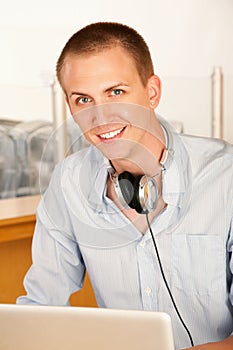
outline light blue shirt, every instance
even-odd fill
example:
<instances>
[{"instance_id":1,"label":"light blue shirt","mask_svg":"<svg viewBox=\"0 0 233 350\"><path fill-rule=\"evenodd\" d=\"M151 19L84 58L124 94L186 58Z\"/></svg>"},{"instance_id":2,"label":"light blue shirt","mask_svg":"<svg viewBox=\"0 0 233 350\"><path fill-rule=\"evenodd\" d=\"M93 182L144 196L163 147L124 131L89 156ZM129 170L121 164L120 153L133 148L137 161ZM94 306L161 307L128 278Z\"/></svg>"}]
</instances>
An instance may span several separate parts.
<instances>
[{"instance_id":1,"label":"light blue shirt","mask_svg":"<svg viewBox=\"0 0 233 350\"><path fill-rule=\"evenodd\" d=\"M175 312L162 278L149 230L144 235L126 218L106 195L106 184L107 172L103 157L97 149L91 146L67 158L55 168L50 185L37 209L37 219L32 250L33 263L25 278L25 288L28 294L17 299L17 303L31 304L67 305L70 295L82 287L85 271L88 271L99 307L110 308L156 310L167 312L172 319L176 349L190 347L189 338ZM167 205L166 209L154 220L151 225L158 248L167 280L178 308L193 338L195 345L225 338L233 332L233 290L232 283L233 263L231 256L233 245L233 147L223 141L182 135L172 134L173 157L163 176L163 197Z\"/></svg>"}]
</instances>

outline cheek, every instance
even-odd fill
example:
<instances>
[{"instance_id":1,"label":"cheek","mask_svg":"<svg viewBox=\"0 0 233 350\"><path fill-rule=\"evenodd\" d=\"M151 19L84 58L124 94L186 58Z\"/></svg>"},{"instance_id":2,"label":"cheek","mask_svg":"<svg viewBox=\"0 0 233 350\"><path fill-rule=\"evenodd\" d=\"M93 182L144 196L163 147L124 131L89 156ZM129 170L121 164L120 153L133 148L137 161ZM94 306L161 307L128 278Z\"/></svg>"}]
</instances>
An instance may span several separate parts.
<instances>
[{"instance_id":1,"label":"cheek","mask_svg":"<svg viewBox=\"0 0 233 350\"><path fill-rule=\"evenodd\" d=\"M134 96L135 102L135 103L147 108L150 107L150 98L148 89L142 87L142 88L135 92Z\"/></svg>"},{"instance_id":2,"label":"cheek","mask_svg":"<svg viewBox=\"0 0 233 350\"><path fill-rule=\"evenodd\" d=\"M85 132L84 135L87 141L91 144L97 147L101 144L101 142L98 137L98 136L95 135L88 131L89 132Z\"/></svg>"},{"instance_id":3,"label":"cheek","mask_svg":"<svg viewBox=\"0 0 233 350\"><path fill-rule=\"evenodd\" d=\"M148 96L149 95L144 95L140 97L140 105L144 107L149 108L150 106L150 100Z\"/></svg>"},{"instance_id":4,"label":"cheek","mask_svg":"<svg viewBox=\"0 0 233 350\"><path fill-rule=\"evenodd\" d=\"M82 131L85 137L88 138L90 133L91 128L93 127L92 124L92 119L89 108L88 110L84 110L77 112L79 113L73 113L73 118L75 122L79 127Z\"/></svg>"},{"instance_id":5,"label":"cheek","mask_svg":"<svg viewBox=\"0 0 233 350\"><path fill-rule=\"evenodd\" d=\"M127 114L127 121L131 126L132 129L131 132L134 132L136 137L136 134L139 135L146 132L150 130L150 117L151 111L147 108L142 107L141 105L139 106L134 105L136 106Z\"/></svg>"},{"instance_id":6,"label":"cheek","mask_svg":"<svg viewBox=\"0 0 233 350\"><path fill-rule=\"evenodd\" d=\"M139 140L142 140L148 132L146 127L145 126L143 127L132 127L131 132L130 130L131 139L132 139L137 143L141 141Z\"/></svg>"},{"instance_id":7,"label":"cheek","mask_svg":"<svg viewBox=\"0 0 233 350\"><path fill-rule=\"evenodd\" d=\"M93 138L90 132L84 132L84 135L87 140L88 141L92 144L96 144L97 139L96 141L95 138Z\"/></svg>"}]
</instances>

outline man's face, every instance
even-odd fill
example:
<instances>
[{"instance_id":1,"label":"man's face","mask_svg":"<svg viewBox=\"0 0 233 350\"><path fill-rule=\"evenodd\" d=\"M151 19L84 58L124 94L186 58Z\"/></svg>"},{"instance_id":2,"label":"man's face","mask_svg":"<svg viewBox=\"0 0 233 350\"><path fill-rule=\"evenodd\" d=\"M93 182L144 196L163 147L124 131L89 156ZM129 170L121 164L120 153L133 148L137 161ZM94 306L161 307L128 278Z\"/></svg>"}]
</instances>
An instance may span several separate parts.
<instances>
[{"instance_id":1,"label":"man's face","mask_svg":"<svg viewBox=\"0 0 233 350\"><path fill-rule=\"evenodd\" d=\"M147 86L143 86L134 61L126 51L120 47L115 47L95 54L85 55L70 55L66 60L62 72L62 85L67 97L67 101L72 115L80 127L88 141L100 149L107 158L111 159L130 156L130 152L135 144L139 143L143 144L147 131L150 126L150 121L152 109L152 97L155 108L159 101L160 91L159 80L154 76L148 80Z\"/></svg>"}]
</instances>

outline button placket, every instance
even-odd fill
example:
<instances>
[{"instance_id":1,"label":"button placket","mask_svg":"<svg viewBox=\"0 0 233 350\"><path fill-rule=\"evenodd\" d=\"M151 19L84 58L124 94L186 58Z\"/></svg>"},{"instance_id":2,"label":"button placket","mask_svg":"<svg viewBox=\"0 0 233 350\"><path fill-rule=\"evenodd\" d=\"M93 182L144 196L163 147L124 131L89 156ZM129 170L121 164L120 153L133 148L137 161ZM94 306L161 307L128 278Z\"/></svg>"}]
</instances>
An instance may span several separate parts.
<instances>
[{"instance_id":1,"label":"button placket","mask_svg":"<svg viewBox=\"0 0 233 350\"><path fill-rule=\"evenodd\" d=\"M156 279L155 273L153 256L151 253L151 248L150 241L146 240L143 240L138 244L137 249L138 263L140 280L140 284L142 300L143 308L145 310L157 310Z\"/></svg>"},{"instance_id":2,"label":"button placket","mask_svg":"<svg viewBox=\"0 0 233 350\"><path fill-rule=\"evenodd\" d=\"M150 295L152 291L150 287L148 285L145 289L145 293L149 296Z\"/></svg>"}]
</instances>

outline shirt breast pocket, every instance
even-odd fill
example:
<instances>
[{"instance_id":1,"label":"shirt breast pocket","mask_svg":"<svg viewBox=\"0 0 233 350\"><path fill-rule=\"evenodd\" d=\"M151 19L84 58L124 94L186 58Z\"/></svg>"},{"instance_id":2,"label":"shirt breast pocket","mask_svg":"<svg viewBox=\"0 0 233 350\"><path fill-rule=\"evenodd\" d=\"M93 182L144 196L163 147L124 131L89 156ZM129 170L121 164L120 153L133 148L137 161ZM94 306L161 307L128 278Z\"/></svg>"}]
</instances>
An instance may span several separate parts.
<instances>
[{"instance_id":1,"label":"shirt breast pocket","mask_svg":"<svg viewBox=\"0 0 233 350\"><path fill-rule=\"evenodd\" d=\"M220 235L210 234L209 235L203 234L178 234L173 236L172 240L173 262L173 280L174 286L185 291L201 295L210 295L217 291L218 292L223 289L226 283L225 249Z\"/></svg>"}]
</instances>

